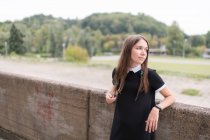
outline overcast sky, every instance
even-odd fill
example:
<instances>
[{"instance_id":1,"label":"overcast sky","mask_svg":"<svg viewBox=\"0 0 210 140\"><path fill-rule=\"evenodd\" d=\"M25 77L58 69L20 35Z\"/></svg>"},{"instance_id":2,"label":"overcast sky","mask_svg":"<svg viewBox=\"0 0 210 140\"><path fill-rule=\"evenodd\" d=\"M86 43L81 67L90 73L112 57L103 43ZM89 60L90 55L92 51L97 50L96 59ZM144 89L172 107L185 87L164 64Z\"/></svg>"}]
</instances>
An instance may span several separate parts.
<instances>
[{"instance_id":1,"label":"overcast sky","mask_svg":"<svg viewBox=\"0 0 210 140\"><path fill-rule=\"evenodd\" d=\"M0 21L2 22L8 20L20 20L24 18L24 17L28 17L36 14L40 14L51 15L55 17L61 17L65 19L69 18L72 19L78 18L81 19L93 13L114 12L125 12L134 14L141 13L151 16L156 19L170 26L173 21L177 22L182 30L189 35L198 34L206 34L210 29L210 10L209 6L210 4L210 0L0 0Z\"/></svg>"}]
</instances>

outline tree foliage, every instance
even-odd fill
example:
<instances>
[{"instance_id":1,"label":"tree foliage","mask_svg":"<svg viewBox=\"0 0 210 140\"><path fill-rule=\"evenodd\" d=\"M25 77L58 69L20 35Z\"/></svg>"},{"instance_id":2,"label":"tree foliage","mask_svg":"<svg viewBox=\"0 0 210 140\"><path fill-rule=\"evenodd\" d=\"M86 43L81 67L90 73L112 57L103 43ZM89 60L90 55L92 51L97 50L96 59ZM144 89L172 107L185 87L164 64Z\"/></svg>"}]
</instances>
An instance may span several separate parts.
<instances>
[{"instance_id":1,"label":"tree foliage","mask_svg":"<svg viewBox=\"0 0 210 140\"><path fill-rule=\"evenodd\" d=\"M12 22L8 21L0 24L0 54L4 54L5 50L5 42L10 39L10 52L13 51L16 53L23 54L26 52L34 54L39 54L46 57L62 57L63 51L67 46L79 46L87 51L89 57L90 57L104 53L119 53L124 39L130 34L143 34L149 41L151 48L158 48L163 45L167 45L168 54L181 55L184 45L186 50L189 54L194 51L200 50L191 48L203 48L205 45L210 48L210 32L206 35L199 35L189 36L181 31L177 23L174 23L170 26L158 21L151 17L141 13L134 15L127 13L117 13L95 13L83 19L69 19L55 18L50 15L45 15L41 14L32 16L19 21ZM14 40L19 40L19 45L15 45L14 41L12 41L11 35L20 38ZM10 34L10 28L15 24L16 34ZM184 39L188 39L186 46Z\"/></svg>"},{"instance_id":2,"label":"tree foliage","mask_svg":"<svg viewBox=\"0 0 210 140\"><path fill-rule=\"evenodd\" d=\"M175 22L173 22L171 26L168 29L168 44L167 42L168 53L174 55L174 56L178 55L182 55L182 51L184 46L183 47L184 43L184 35L182 31L180 29L177 23Z\"/></svg>"},{"instance_id":3,"label":"tree foliage","mask_svg":"<svg viewBox=\"0 0 210 140\"><path fill-rule=\"evenodd\" d=\"M205 45L205 37L200 35L194 35L190 37L191 43L192 48L193 47L197 47L200 46Z\"/></svg>"},{"instance_id":4,"label":"tree foliage","mask_svg":"<svg viewBox=\"0 0 210 140\"><path fill-rule=\"evenodd\" d=\"M88 59L88 55L87 50L81 47L77 46L73 46L69 45L65 51L64 56L66 57L64 57L66 61L71 61L82 62L86 62Z\"/></svg>"},{"instance_id":5,"label":"tree foliage","mask_svg":"<svg viewBox=\"0 0 210 140\"><path fill-rule=\"evenodd\" d=\"M210 48L210 31L208 31L206 37L206 44L207 48Z\"/></svg>"},{"instance_id":6,"label":"tree foliage","mask_svg":"<svg viewBox=\"0 0 210 140\"><path fill-rule=\"evenodd\" d=\"M101 13L103 14L94 14L87 17L81 21L81 27L84 28L89 27L93 30L99 30L105 35L113 34L132 33L138 33L147 32L151 34L152 35L156 35L160 37L166 36L167 31L166 30L167 26L166 25L162 23L157 21L151 17L147 16L143 14L139 14L136 16L129 13L114 13L110 14L106 13Z\"/></svg>"},{"instance_id":7,"label":"tree foliage","mask_svg":"<svg viewBox=\"0 0 210 140\"><path fill-rule=\"evenodd\" d=\"M26 51L25 47L23 45L23 39L24 35L18 30L14 24L13 23L10 31L10 35L8 40L9 48L9 53L14 52L17 54L24 54Z\"/></svg>"}]
</instances>

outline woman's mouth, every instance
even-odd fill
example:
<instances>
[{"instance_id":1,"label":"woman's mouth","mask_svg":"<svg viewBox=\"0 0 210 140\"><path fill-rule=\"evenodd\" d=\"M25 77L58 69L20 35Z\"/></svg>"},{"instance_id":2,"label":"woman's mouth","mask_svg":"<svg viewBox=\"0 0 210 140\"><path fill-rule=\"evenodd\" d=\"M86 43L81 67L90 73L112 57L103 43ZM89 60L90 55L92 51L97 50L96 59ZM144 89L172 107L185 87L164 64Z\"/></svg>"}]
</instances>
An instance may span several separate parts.
<instances>
[{"instance_id":1,"label":"woman's mouth","mask_svg":"<svg viewBox=\"0 0 210 140\"><path fill-rule=\"evenodd\" d=\"M146 58L142 57L137 57L141 60L144 60Z\"/></svg>"}]
</instances>

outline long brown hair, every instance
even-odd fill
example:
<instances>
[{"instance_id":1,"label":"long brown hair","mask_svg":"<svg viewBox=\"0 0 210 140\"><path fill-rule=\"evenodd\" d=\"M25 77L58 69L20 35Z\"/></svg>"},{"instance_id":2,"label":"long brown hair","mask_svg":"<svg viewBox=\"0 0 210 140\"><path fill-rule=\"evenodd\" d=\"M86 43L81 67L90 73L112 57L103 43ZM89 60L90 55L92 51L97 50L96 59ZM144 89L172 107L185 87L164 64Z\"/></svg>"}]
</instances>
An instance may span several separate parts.
<instances>
[{"instance_id":1,"label":"long brown hair","mask_svg":"<svg viewBox=\"0 0 210 140\"><path fill-rule=\"evenodd\" d=\"M141 36L143 35L136 34L138 35L131 35L126 38L123 44L120 56L117 67L115 73L113 81L114 81L115 88L115 92L120 93L121 93L122 90L124 85L126 76L129 68L130 67L131 57L131 51L135 44L141 40L141 39L145 40L148 46L147 55L145 60L141 65L142 72L141 75L141 81L139 86L138 93L141 92L147 93L149 85L148 78L148 68L147 66L148 60L149 44L145 37Z\"/></svg>"}]
</instances>

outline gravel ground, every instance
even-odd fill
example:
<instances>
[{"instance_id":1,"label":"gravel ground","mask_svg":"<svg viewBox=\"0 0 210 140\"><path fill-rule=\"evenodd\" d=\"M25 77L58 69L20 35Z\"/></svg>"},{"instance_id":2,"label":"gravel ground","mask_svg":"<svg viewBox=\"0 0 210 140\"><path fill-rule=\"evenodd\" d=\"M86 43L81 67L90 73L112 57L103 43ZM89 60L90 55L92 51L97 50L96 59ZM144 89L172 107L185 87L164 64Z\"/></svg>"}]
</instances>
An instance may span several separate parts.
<instances>
[{"instance_id":1,"label":"gravel ground","mask_svg":"<svg viewBox=\"0 0 210 140\"><path fill-rule=\"evenodd\" d=\"M45 79L77 84L90 87L105 89L109 89L112 85L111 80L111 75L112 69L108 68L88 67L84 67L76 65L76 66L67 63L55 62L47 62L49 63L44 62L40 63L36 62L23 62L0 59L0 72L4 72L23 75L26 76L36 77ZM210 80L206 79L198 80L185 77L180 77L164 75L161 75L167 86L171 88L177 98L177 102L199 106L206 107L210 107ZM201 92L199 96L190 96L181 94L181 90L182 91L189 88L197 89ZM157 94L157 98L162 98L161 94Z\"/></svg>"}]
</instances>

